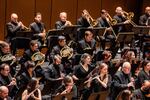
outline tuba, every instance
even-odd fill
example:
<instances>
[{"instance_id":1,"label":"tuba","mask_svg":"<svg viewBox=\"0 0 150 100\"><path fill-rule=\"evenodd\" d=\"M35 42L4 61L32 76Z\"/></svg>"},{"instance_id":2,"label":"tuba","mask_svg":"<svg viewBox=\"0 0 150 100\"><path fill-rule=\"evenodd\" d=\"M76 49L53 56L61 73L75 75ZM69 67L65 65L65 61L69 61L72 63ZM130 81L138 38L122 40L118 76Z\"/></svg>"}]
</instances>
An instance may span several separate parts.
<instances>
[{"instance_id":1,"label":"tuba","mask_svg":"<svg viewBox=\"0 0 150 100\"><path fill-rule=\"evenodd\" d=\"M36 66L41 65L44 63L45 59L45 55L44 54L40 52L38 52L34 53L31 57L31 60L35 62L36 64Z\"/></svg>"},{"instance_id":2,"label":"tuba","mask_svg":"<svg viewBox=\"0 0 150 100\"><path fill-rule=\"evenodd\" d=\"M73 49L66 45L66 46L63 47L60 51L60 55L62 58L66 58L70 59L73 55Z\"/></svg>"}]
</instances>

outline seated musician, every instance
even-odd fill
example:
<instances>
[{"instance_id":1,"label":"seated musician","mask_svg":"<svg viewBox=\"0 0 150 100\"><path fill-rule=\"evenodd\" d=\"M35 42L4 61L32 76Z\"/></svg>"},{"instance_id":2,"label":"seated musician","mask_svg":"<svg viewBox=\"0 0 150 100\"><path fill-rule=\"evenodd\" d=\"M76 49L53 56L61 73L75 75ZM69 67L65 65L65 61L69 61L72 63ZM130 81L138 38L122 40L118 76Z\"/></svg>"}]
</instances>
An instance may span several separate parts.
<instances>
[{"instance_id":1,"label":"seated musician","mask_svg":"<svg viewBox=\"0 0 150 100\"><path fill-rule=\"evenodd\" d=\"M104 33L104 36L101 36L100 39L102 43L100 44L102 44L102 48L105 49L105 41L110 41L113 48L114 48L115 45L112 44L116 44L113 42L115 42L115 38L117 38L113 35L115 35L115 33L112 27L112 23L113 24L110 19L109 17L111 16L108 17L108 12L107 11L103 9L102 11L101 9L101 17L100 17L97 19L98 25L96 26L101 27L106 27L106 33Z\"/></svg>"},{"instance_id":2,"label":"seated musician","mask_svg":"<svg viewBox=\"0 0 150 100\"><path fill-rule=\"evenodd\" d=\"M56 90L57 92L56 96L57 95L65 94L72 93L73 97L72 95L72 100L77 100L77 88L73 81L72 77L68 75L66 76L65 76L63 81L63 85L62 85Z\"/></svg>"},{"instance_id":3,"label":"seated musician","mask_svg":"<svg viewBox=\"0 0 150 100\"><path fill-rule=\"evenodd\" d=\"M50 88L51 89L47 89L47 93L50 94L55 94L55 91L61 84L65 74L64 67L61 63L61 59L63 59L58 55L54 55L53 59L53 63L46 67L45 69L45 73L43 74L45 74L45 78L47 81L46 85L47 84L50 84L49 87L46 88Z\"/></svg>"},{"instance_id":4,"label":"seated musician","mask_svg":"<svg viewBox=\"0 0 150 100\"><path fill-rule=\"evenodd\" d=\"M104 63L98 63L98 65L96 65L100 68L98 68L98 72L96 76L95 74L95 78L94 76L91 83L91 87L90 88L92 92L96 92L105 91L109 89L111 82L111 77L108 73L108 65Z\"/></svg>"},{"instance_id":5,"label":"seated musician","mask_svg":"<svg viewBox=\"0 0 150 100\"><path fill-rule=\"evenodd\" d=\"M83 54L82 55L80 60L80 64L74 67L73 78L74 79L77 86L79 90L78 91L82 93L84 98L84 100L88 100L87 99L89 95L88 95L90 91L89 90L89 84L85 84L84 82L88 80L91 76L89 75L90 73L94 68L93 66L92 68L91 61L91 56L89 54L85 53Z\"/></svg>"},{"instance_id":6,"label":"seated musician","mask_svg":"<svg viewBox=\"0 0 150 100\"><path fill-rule=\"evenodd\" d=\"M134 90L133 93L132 100L149 100L150 98L150 81L146 80L142 83L142 86L138 89Z\"/></svg>"},{"instance_id":7,"label":"seated musician","mask_svg":"<svg viewBox=\"0 0 150 100\"><path fill-rule=\"evenodd\" d=\"M13 100L8 96L9 92L8 88L5 86L0 86L0 100Z\"/></svg>"},{"instance_id":8,"label":"seated musician","mask_svg":"<svg viewBox=\"0 0 150 100\"><path fill-rule=\"evenodd\" d=\"M4 65L3 63L0 67L0 86L7 86L10 92L9 91L9 95L12 99L13 98L17 91L17 85L16 87L17 83L16 85L16 80L14 77L13 79L10 73L10 66L4 63Z\"/></svg>"},{"instance_id":9,"label":"seated musician","mask_svg":"<svg viewBox=\"0 0 150 100\"><path fill-rule=\"evenodd\" d=\"M16 96L15 95L15 99L19 99L20 97L20 96L27 87L27 85L32 78L33 77L35 77L36 76L34 71L35 65L35 63L31 61L27 61L25 64L25 68L24 68L23 72L18 72L18 74L16 76L17 84L19 89Z\"/></svg>"},{"instance_id":10,"label":"seated musician","mask_svg":"<svg viewBox=\"0 0 150 100\"><path fill-rule=\"evenodd\" d=\"M79 54L88 53L91 55L93 55L96 49L96 41L93 37L93 34L91 30L87 30L86 32L85 30L85 34L84 39L83 39L78 42L79 46L78 44L79 48L78 46L77 51Z\"/></svg>"},{"instance_id":11,"label":"seated musician","mask_svg":"<svg viewBox=\"0 0 150 100\"><path fill-rule=\"evenodd\" d=\"M54 55L58 55L57 54L62 56L62 64L64 65L64 69L65 69L67 74L71 73L72 71L72 67L71 62L72 64L71 55L73 53L73 49L70 48L69 47L67 52L70 51L70 53L68 53L66 57L64 56L63 55L63 49L65 52L65 47L67 47L66 40L67 39L63 36L59 36L58 39L58 44L52 48L52 50L50 54L50 55L50 61L53 61L51 59L53 59Z\"/></svg>"},{"instance_id":12,"label":"seated musician","mask_svg":"<svg viewBox=\"0 0 150 100\"><path fill-rule=\"evenodd\" d=\"M21 29L25 29L25 27L21 21L18 22L18 15L16 13L12 13L11 16L11 21L6 24L7 33L6 40L8 43L11 43L11 40L15 37L17 32L23 30Z\"/></svg>"},{"instance_id":13,"label":"seated musician","mask_svg":"<svg viewBox=\"0 0 150 100\"><path fill-rule=\"evenodd\" d=\"M20 60L19 62L22 64L26 63L25 62L29 60L30 61L32 61L31 56L35 53L39 51L38 48L38 42L36 40L32 40L29 45L30 45L30 49L26 50L23 55L23 56Z\"/></svg>"},{"instance_id":14,"label":"seated musician","mask_svg":"<svg viewBox=\"0 0 150 100\"><path fill-rule=\"evenodd\" d=\"M122 68L122 70L117 72L114 76L113 78L113 82L110 87L110 92L108 96L109 100L115 100L118 94L122 91L129 88L130 90L130 88L134 88L134 80L131 76L130 74L131 72L130 73L131 69L131 64L128 62L124 62Z\"/></svg>"},{"instance_id":15,"label":"seated musician","mask_svg":"<svg viewBox=\"0 0 150 100\"><path fill-rule=\"evenodd\" d=\"M140 15L139 25L145 26L149 26L150 24L150 7L146 7L145 10L145 15L144 13L141 17Z\"/></svg>"},{"instance_id":16,"label":"seated musician","mask_svg":"<svg viewBox=\"0 0 150 100\"><path fill-rule=\"evenodd\" d=\"M39 47L43 44L45 39L46 33L45 26L43 22L42 21L42 14L40 13L36 13L34 20L34 22L30 24L31 32L32 30L34 34L33 35L33 40L38 40Z\"/></svg>"},{"instance_id":17,"label":"seated musician","mask_svg":"<svg viewBox=\"0 0 150 100\"><path fill-rule=\"evenodd\" d=\"M16 68L16 57L13 55L11 53L10 45L7 43L3 41L0 41L0 64L6 63L10 65L11 72L10 72L12 76L15 74Z\"/></svg>"},{"instance_id":18,"label":"seated musician","mask_svg":"<svg viewBox=\"0 0 150 100\"><path fill-rule=\"evenodd\" d=\"M42 100L41 94L41 90L39 88L39 84L37 79L36 78L32 78L29 82L27 86L26 90L24 90L24 92L22 94L22 99L20 100Z\"/></svg>"},{"instance_id":19,"label":"seated musician","mask_svg":"<svg viewBox=\"0 0 150 100\"><path fill-rule=\"evenodd\" d=\"M55 23L55 28L58 29L62 29L66 26L68 26L72 25L70 21L67 20L67 13L65 12L61 12L59 16L60 20Z\"/></svg>"},{"instance_id":20,"label":"seated musician","mask_svg":"<svg viewBox=\"0 0 150 100\"><path fill-rule=\"evenodd\" d=\"M144 61L143 64L143 69L139 72L138 77L138 83L139 87L141 87L145 80L149 80L150 82L150 62L148 61Z\"/></svg>"}]
</instances>

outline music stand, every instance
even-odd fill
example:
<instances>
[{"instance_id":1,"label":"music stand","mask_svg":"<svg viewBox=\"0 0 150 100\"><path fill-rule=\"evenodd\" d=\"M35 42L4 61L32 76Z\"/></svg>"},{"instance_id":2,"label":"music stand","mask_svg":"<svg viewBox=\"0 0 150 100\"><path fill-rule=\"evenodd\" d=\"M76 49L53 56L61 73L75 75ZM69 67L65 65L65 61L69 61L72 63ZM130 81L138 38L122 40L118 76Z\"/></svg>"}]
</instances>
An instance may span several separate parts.
<instances>
[{"instance_id":1,"label":"music stand","mask_svg":"<svg viewBox=\"0 0 150 100\"><path fill-rule=\"evenodd\" d=\"M30 38L31 39L33 35L33 32L31 31L19 31L16 33L16 37L21 37Z\"/></svg>"},{"instance_id":2,"label":"music stand","mask_svg":"<svg viewBox=\"0 0 150 100\"><path fill-rule=\"evenodd\" d=\"M76 39L77 33L77 29L82 26L78 25L70 25L72 26L68 26L64 27L64 33L65 35L68 34L70 39L72 40Z\"/></svg>"},{"instance_id":3,"label":"music stand","mask_svg":"<svg viewBox=\"0 0 150 100\"><path fill-rule=\"evenodd\" d=\"M56 36L63 35L64 31L63 29L51 29L53 30L49 30L47 34L47 37L52 35Z\"/></svg>"},{"instance_id":4,"label":"music stand","mask_svg":"<svg viewBox=\"0 0 150 100\"><path fill-rule=\"evenodd\" d=\"M135 34L144 34L142 35L146 34L150 34L150 26L134 26L133 29L132 29Z\"/></svg>"},{"instance_id":5,"label":"music stand","mask_svg":"<svg viewBox=\"0 0 150 100\"><path fill-rule=\"evenodd\" d=\"M121 32L119 33L118 33L116 41L127 43L131 43L134 37L134 32Z\"/></svg>"}]
</instances>

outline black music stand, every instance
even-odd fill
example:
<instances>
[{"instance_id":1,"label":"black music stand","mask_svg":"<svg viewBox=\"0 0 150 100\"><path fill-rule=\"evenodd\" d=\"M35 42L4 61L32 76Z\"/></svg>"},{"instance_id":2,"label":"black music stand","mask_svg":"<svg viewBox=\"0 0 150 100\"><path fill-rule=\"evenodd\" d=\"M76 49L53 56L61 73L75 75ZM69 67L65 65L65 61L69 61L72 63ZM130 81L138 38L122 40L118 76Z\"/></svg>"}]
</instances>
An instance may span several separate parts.
<instances>
[{"instance_id":1,"label":"black music stand","mask_svg":"<svg viewBox=\"0 0 150 100\"><path fill-rule=\"evenodd\" d=\"M63 29L51 29L53 30L49 30L47 34L47 37L52 35L56 36L63 35L64 31Z\"/></svg>"},{"instance_id":2,"label":"black music stand","mask_svg":"<svg viewBox=\"0 0 150 100\"><path fill-rule=\"evenodd\" d=\"M122 32L118 33L116 41L123 42L129 44L127 43L132 43L132 41L134 38L134 32Z\"/></svg>"},{"instance_id":3,"label":"black music stand","mask_svg":"<svg viewBox=\"0 0 150 100\"><path fill-rule=\"evenodd\" d=\"M68 34L70 39L75 41L75 40L77 37L76 38L77 34L77 29L82 26L78 25L70 25L72 26L68 26L64 27L64 34L67 35Z\"/></svg>"},{"instance_id":4,"label":"black music stand","mask_svg":"<svg viewBox=\"0 0 150 100\"><path fill-rule=\"evenodd\" d=\"M16 37L21 37L30 38L31 39L33 35L33 32L31 31L19 31L16 33Z\"/></svg>"}]
</instances>

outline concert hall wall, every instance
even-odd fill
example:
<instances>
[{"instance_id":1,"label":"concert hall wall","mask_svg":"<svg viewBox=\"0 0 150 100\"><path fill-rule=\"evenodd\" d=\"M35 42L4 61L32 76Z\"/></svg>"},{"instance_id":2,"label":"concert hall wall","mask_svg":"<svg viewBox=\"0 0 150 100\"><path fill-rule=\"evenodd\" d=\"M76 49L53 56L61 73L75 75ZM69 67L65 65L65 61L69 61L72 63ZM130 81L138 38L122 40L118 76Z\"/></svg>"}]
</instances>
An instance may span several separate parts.
<instances>
[{"instance_id":1,"label":"concert hall wall","mask_svg":"<svg viewBox=\"0 0 150 100\"><path fill-rule=\"evenodd\" d=\"M34 14L37 12L41 12L43 17L43 22L45 23L47 31L48 30L54 28L55 21L56 22L59 18L59 13L63 11L67 12L68 14L68 20L69 20L74 24L76 23L77 17L78 19L81 15L81 11L84 9L87 9L92 17L95 19L99 17L100 15L100 10L103 9L107 9L110 14L112 17L115 13L115 9L117 6L121 6L125 11L131 11L135 13L135 17L134 20L137 24L139 16L144 12L145 5L146 6L148 6L148 3L150 6L150 0L0 0L0 40L3 40L7 33L6 34L6 29L5 25L10 19L10 14L14 12L18 14L19 17L19 21L22 21L24 25L29 26L29 25L34 19Z\"/></svg>"}]
</instances>

